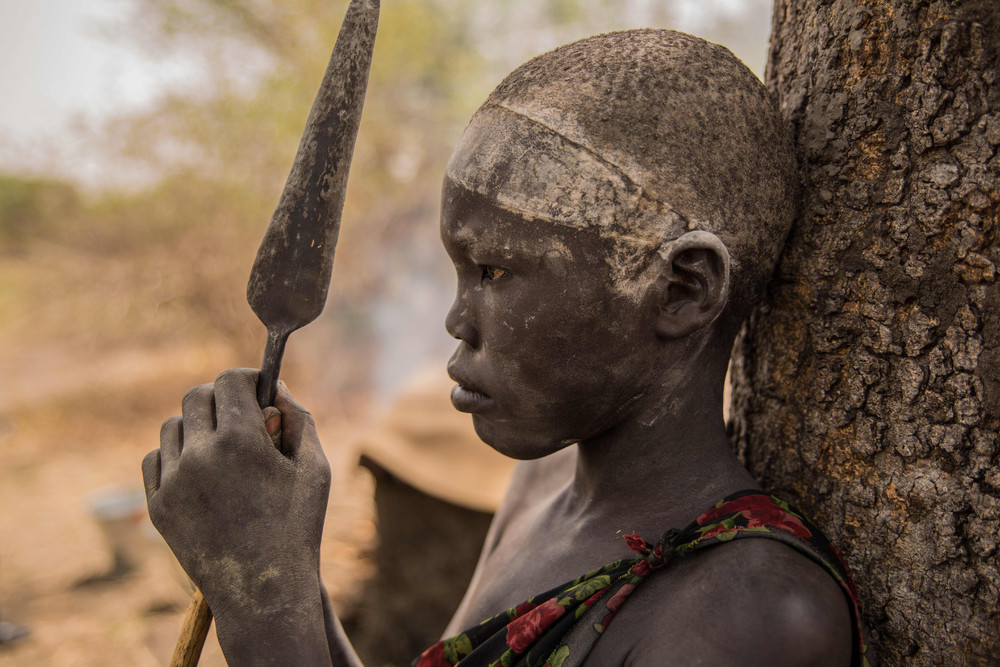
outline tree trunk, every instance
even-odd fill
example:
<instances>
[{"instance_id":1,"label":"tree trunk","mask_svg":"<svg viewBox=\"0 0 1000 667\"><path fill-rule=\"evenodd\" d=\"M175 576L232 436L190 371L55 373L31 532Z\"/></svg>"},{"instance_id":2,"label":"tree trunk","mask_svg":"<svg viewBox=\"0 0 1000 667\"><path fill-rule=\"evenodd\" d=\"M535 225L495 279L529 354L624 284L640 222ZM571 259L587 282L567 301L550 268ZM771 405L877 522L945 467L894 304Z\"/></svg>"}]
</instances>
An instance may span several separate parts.
<instances>
[{"instance_id":1,"label":"tree trunk","mask_svg":"<svg viewBox=\"0 0 1000 667\"><path fill-rule=\"evenodd\" d=\"M996 548L1000 531L1000 287L997 282L1000 166L1000 4L996 0L928 1L892 0L776 0L767 79L793 134L804 176L802 210L763 306L751 317L734 354L733 430L737 451L765 487L788 498L815 517L842 551L858 582L874 653L882 664L998 664L1000 660L1000 567Z\"/></svg>"}]
</instances>

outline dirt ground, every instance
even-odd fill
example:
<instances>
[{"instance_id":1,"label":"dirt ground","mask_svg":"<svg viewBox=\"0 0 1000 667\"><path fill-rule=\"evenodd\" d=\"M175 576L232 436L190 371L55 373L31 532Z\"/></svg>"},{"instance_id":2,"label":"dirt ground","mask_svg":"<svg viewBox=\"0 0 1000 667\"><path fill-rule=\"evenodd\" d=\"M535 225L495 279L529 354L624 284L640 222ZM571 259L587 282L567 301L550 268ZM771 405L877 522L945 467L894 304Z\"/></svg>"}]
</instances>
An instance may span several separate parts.
<instances>
[{"instance_id":1,"label":"dirt ground","mask_svg":"<svg viewBox=\"0 0 1000 667\"><path fill-rule=\"evenodd\" d=\"M139 465L144 454L157 445L160 421L179 409L179 400L188 386L210 380L218 369L234 363L222 348L123 350L93 355L66 346L35 355L13 354L0 358L0 619L27 626L31 634L13 645L0 645L0 666L167 665L189 599L182 575L146 519L134 523L134 534L139 536L141 563L134 573L116 581L80 587L81 579L109 570L112 553L90 506L95 497L110 488L141 490ZM334 476L323 550L324 578L337 605L346 610L371 567L363 555L373 536L371 481L354 467L356 457L346 444L357 431L356 425L324 416L320 401L298 390L300 400L313 408ZM207 667L225 664L215 638L210 635L201 664Z\"/></svg>"}]
</instances>

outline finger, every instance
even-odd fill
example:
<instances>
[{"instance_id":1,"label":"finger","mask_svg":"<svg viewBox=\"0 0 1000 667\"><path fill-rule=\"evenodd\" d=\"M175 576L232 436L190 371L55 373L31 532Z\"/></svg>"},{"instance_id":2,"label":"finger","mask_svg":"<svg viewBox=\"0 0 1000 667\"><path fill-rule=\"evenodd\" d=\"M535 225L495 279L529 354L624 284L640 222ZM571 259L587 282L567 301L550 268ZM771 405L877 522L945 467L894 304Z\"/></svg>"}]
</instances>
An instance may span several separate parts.
<instances>
[{"instance_id":1,"label":"finger","mask_svg":"<svg viewBox=\"0 0 1000 667\"><path fill-rule=\"evenodd\" d=\"M215 400L213 384L203 384L192 388L187 392L182 400L182 410L184 435L187 446L191 446L208 441L211 434L215 429Z\"/></svg>"},{"instance_id":2,"label":"finger","mask_svg":"<svg viewBox=\"0 0 1000 667\"><path fill-rule=\"evenodd\" d=\"M147 454L142 461L141 467L144 486L147 500L159 489L160 481L160 449L155 449Z\"/></svg>"},{"instance_id":3,"label":"finger","mask_svg":"<svg viewBox=\"0 0 1000 667\"><path fill-rule=\"evenodd\" d=\"M280 443L280 439L282 431L281 413L276 407L268 406L262 410L262 415L264 420L265 428L272 441L276 446Z\"/></svg>"},{"instance_id":4,"label":"finger","mask_svg":"<svg viewBox=\"0 0 1000 667\"><path fill-rule=\"evenodd\" d=\"M162 424L160 432L160 447L158 460L162 468L167 468L175 465L180 456L183 446L183 431L184 427L181 417L175 416L168 419Z\"/></svg>"},{"instance_id":5,"label":"finger","mask_svg":"<svg viewBox=\"0 0 1000 667\"><path fill-rule=\"evenodd\" d=\"M264 429L264 420L256 399L256 386L258 371L251 369L231 369L220 373L215 382L215 393L217 428L224 433L245 430L247 426L256 426L262 433Z\"/></svg>"},{"instance_id":6,"label":"finger","mask_svg":"<svg viewBox=\"0 0 1000 667\"><path fill-rule=\"evenodd\" d=\"M297 458L306 453L314 453L319 446L318 439L315 434L315 426L311 413L294 399L283 382L279 381L274 406L281 412L282 436L282 451L288 458Z\"/></svg>"}]
</instances>

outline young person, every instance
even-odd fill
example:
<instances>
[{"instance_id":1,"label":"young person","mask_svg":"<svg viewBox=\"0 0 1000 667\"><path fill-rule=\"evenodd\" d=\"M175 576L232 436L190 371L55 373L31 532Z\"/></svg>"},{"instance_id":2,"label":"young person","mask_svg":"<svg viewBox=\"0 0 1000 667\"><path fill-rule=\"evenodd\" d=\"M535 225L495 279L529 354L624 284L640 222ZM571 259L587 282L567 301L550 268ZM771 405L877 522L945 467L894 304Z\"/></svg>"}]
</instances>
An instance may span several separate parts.
<instances>
[{"instance_id":1,"label":"young person","mask_svg":"<svg viewBox=\"0 0 1000 667\"><path fill-rule=\"evenodd\" d=\"M792 508L764 494L731 452L722 418L723 383L733 337L773 270L794 213L796 164L780 118L759 81L725 49L674 31L638 30L592 37L537 57L511 73L475 114L447 168L442 197L441 236L458 273L458 293L445 325L460 343L449 365L455 407L472 415L478 435L501 453L522 460L488 537L476 573L444 639L420 656L418 665L861 665L865 660L850 578L820 531ZM282 389L278 396L283 451L270 446L278 419L266 423L254 400L255 373L233 370L185 395L181 417L165 422L160 445L143 463L151 517L211 605L224 651L232 664L358 664L321 590L317 557L330 476L309 415Z\"/></svg>"}]
</instances>

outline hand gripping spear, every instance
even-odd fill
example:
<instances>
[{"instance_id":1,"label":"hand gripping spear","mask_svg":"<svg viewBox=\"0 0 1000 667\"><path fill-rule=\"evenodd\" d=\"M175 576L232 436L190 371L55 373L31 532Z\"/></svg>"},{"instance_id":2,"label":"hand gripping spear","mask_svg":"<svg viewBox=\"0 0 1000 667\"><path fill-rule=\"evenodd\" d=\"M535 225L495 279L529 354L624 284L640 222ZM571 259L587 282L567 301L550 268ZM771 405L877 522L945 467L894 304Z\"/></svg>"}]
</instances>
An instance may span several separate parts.
<instances>
[{"instance_id":1,"label":"hand gripping spear","mask_svg":"<svg viewBox=\"0 0 1000 667\"><path fill-rule=\"evenodd\" d=\"M261 409L273 405L285 343L291 333L316 319L323 310L328 292L350 164L362 112L379 13L379 0L351 0L319 91L315 99L286 184L258 250L247 287L248 303L267 328L268 336L257 387L257 399ZM212 616L199 590L195 592L171 660L171 667L193 667L198 662Z\"/></svg>"}]
</instances>

